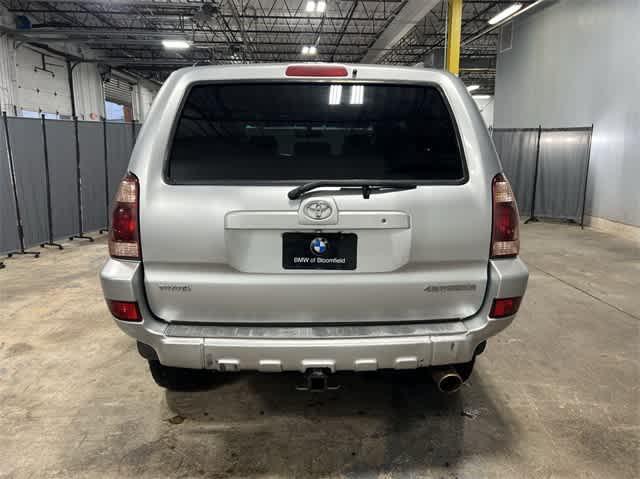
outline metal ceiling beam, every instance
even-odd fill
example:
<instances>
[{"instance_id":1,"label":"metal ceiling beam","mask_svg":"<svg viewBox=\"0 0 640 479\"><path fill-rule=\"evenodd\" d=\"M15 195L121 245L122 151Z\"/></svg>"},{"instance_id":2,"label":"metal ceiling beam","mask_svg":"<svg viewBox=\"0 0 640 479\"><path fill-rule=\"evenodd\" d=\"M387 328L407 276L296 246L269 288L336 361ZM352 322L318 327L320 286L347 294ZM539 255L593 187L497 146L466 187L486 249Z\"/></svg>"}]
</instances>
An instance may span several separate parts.
<instances>
[{"instance_id":1,"label":"metal ceiling beam","mask_svg":"<svg viewBox=\"0 0 640 479\"><path fill-rule=\"evenodd\" d=\"M147 76L163 79L170 70L197 62L236 63L243 61L273 62L326 61L348 62L371 61L390 64L413 64L424 59L424 52L443 44L445 15L442 0L330 0L323 15L304 12L305 0L216 0L220 10L212 15L200 14L198 24L193 16L214 0L0 0L0 4L8 8L12 15L28 14L34 27L30 30L14 30L9 33L20 42L47 44L53 47L62 43L74 43L93 50L82 49L86 54L99 56L103 62L126 66L131 71L141 71ZM497 41L496 31L486 34L470 45L464 46L472 37L486 29L486 20L514 0L464 0L461 77L492 89L493 70ZM192 42L191 50L179 53L162 49L160 41L166 38L183 38ZM301 45L318 41L318 56L302 57L299 53ZM520 0L527 7L535 0Z\"/></svg>"},{"instance_id":2,"label":"metal ceiling beam","mask_svg":"<svg viewBox=\"0 0 640 479\"><path fill-rule=\"evenodd\" d=\"M331 56L331 61L333 62L337 52L337 50L344 37L345 34L352 19L354 12L358 5L358 0L353 0L352 4L343 23L342 29L337 41L337 44Z\"/></svg>"},{"instance_id":3,"label":"metal ceiling beam","mask_svg":"<svg viewBox=\"0 0 640 479\"><path fill-rule=\"evenodd\" d=\"M84 10L27 8L23 9L13 8L7 10L12 13L27 14L47 14L51 13L60 14L80 14L84 13L97 14L116 16L124 16L131 17L132 11L96 10L85 9ZM186 20L190 22L194 22L191 12L178 14L180 13L161 11L149 12L145 12L144 16L150 18L159 18L174 21ZM295 15L297 16L269 14L270 15L256 15L255 18L261 19L265 18L271 20L297 20L301 22L307 22L309 21L320 22L322 17L310 15ZM380 16L353 16L351 21L370 22L373 20L378 21L385 21L390 18L382 13ZM328 14L323 17L327 20L334 20L341 21L345 18L340 15L334 15ZM233 14L222 14L219 16L228 19L234 19ZM373 14L379 14L374 11Z\"/></svg>"},{"instance_id":4,"label":"metal ceiling beam","mask_svg":"<svg viewBox=\"0 0 640 479\"><path fill-rule=\"evenodd\" d=\"M382 33L378 37L362 60L363 63L373 63L381 57L384 51L390 48L398 42L438 4L441 0L409 0Z\"/></svg>"},{"instance_id":5,"label":"metal ceiling beam","mask_svg":"<svg viewBox=\"0 0 640 479\"><path fill-rule=\"evenodd\" d=\"M125 7L131 6L142 7L169 8L183 8L193 10L198 8L204 4L209 2L205 0L201 1L192 1L184 2L169 0L165 1L157 0L153 1L145 0L127 0L119 1L91 0L46 0L46 3L51 4L96 4L103 5L108 4L112 7L118 6ZM403 0L365 0L370 3L387 3L391 4L396 3L401 3Z\"/></svg>"},{"instance_id":6,"label":"metal ceiling beam","mask_svg":"<svg viewBox=\"0 0 640 479\"><path fill-rule=\"evenodd\" d=\"M96 61L115 64L122 64L141 65L145 64L164 65L190 66L197 62L210 61L209 57L193 55L183 58L155 57L138 55L134 58L115 56L103 55L97 57ZM466 57L461 57L462 66L461 70L472 71L488 71L495 70L495 60L492 56L482 59ZM287 57L285 61L302 61L303 59L297 50L257 50L253 52L257 55L264 55L281 54ZM338 54L342 57L357 57L361 53L355 52ZM320 51L317 56L319 57L332 55L332 52L324 52ZM398 53L398 56L414 56L409 53ZM230 53L228 58L233 58Z\"/></svg>"},{"instance_id":7,"label":"metal ceiling beam","mask_svg":"<svg viewBox=\"0 0 640 479\"><path fill-rule=\"evenodd\" d=\"M36 26L30 30L15 30L23 35L60 34L71 35L75 34L94 35L103 35L138 36L179 35L183 37L188 37L194 34L206 34L232 32L241 34L241 30L237 28L209 28L211 29L199 28L193 29L189 28L181 29L177 27L160 27L156 30L147 30L143 28L135 27L80 26L68 25L58 25L50 23ZM280 29L276 30L260 29L245 29L243 33L270 34L318 34L318 30L290 30ZM329 29L324 29L319 32L322 35L338 35L349 36L376 35L375 31L364 31L360 32L354 31L336 32Z\"/></svg>"}]
</instances>

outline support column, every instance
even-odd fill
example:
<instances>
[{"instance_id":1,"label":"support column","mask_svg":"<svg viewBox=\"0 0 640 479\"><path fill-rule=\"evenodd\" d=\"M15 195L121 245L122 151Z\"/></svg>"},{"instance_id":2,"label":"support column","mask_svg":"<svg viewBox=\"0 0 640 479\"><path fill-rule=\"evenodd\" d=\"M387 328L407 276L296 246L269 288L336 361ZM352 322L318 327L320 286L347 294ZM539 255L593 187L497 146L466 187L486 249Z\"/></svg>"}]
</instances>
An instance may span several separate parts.
<instances>
[{"instance_id":1,"label":"support column","mask_svg":"<svg viewBox=\"0 0 640 479\"><path fill-rule=\"evenodd\" d=\"M447 27L447 40L445 58L445 69L455 75L459 75L460 54L461 42L461 34L462 14L463 0L448 0Z\"/></svg>"}]
</instances>

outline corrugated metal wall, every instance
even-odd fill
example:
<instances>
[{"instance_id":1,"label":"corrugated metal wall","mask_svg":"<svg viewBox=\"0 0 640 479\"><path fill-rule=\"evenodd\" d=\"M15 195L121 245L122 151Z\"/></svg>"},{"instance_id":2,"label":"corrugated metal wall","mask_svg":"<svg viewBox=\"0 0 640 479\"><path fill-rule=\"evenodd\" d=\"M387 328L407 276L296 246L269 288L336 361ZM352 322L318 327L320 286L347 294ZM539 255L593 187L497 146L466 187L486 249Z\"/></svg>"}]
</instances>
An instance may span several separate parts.
<instances>
[{"instance_id":1,"label":"corrugated metal wall","mask_svg":"<svg viewBox=\"0 0 640 479\"><path fill-rule=\"evenodd\" d=\"M151 107L154 97L158 90L158 86L144 82L139 82L134 88L133 92L134 102L134 119L140 122L144 121Z\"/></svg>"},{"instance_id":2,"label":"corrugated metal wall","mask_svg":"<svg viewBox=\"0 0 640 479\"><path fill-rule=\"evenodd\" d=\"M71 106L67 71L65 59L47 54L43 65L41 54L24 45L15 51L13 39L5 35L0 38L0 106L10 115L19 115L22 109L36 112L57 113L66 117L71 117ZM81 120L98 120L105 115L103 85L97 65L93 63L81 63L74 68L73 73L77 116ZM128 85L132 82L120 81L127 89L127 104L133 104L135 121L144 121L152 100L157 90L156 85L148 84ZM134 102L134 91L139 100Z\"/></svg>"},{"instance_id":3,"label":"corrugated metal wall","mask_svg":"<svg viewBox=\"0 0 640 479\"><path fill-rule=\"evenodd\" d=\"M14 113L13 107L16 103L16 89L15 66L15 51L12 46L14 41L5 35L0 37L0 110L9 112L10 114Z\"/></svg>"},{"instance_id":4,"label":"corrugated metal wall","mask_svg":"<svg viewBox=\"0 0 640 479\"><path fill-rule=\"evenodd\" d=\"M79 119L84 120L98 120L105 115L104 98L102 87L102 81L96 64L92 63L83 63L76 66L73 71L74 88L75 92L76 108Z\"/></svg>"}]
</instances>

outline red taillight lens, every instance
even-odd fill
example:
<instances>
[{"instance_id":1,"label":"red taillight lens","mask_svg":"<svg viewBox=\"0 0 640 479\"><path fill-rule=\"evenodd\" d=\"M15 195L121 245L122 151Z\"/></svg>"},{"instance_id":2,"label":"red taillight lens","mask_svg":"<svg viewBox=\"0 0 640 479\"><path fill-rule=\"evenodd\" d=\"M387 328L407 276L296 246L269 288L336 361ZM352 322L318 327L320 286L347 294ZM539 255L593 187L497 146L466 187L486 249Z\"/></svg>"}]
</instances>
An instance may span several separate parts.
<instances>
[{"instance_id":1,"label":"red taillight lens","mask_svg":"<svg viewBox=\"0 0 640 479\"><path fill-rule=\"evenodd\" d=\"M511 298L498 298L494 299L489 316L492 318L501 318L513 315L518 311L519 306L521 302L522 297L513 297Z\"/></svg>"},{"instance_id":2,"label":"red taillight lens","mask_svg":"<svg viewBox=\"0 0 640 479\"><path fill-rule=\"evenodd\" d=\"M286 67L285 76L312 77L344 77L348 76L348 72L346 68L341 66L323 65L295 65Z\"/></svg>"},{"instance_id":3,"label":"red taillight lens","mask_svg":"<svg viewBox=\"0 0 640 479\"><path fill-rule=\"evenodd\" d=\"M110 311L114 317L120 320L125 321L134 322L138 322L142 321L138 306L136 302L132 302L111 300L106 300Z\"/></svg>"},{"instance_id":4,"label":"red taillight lens","mask_svg":"<svg viewBox=\"0 0 640 479\"><path fill-rule=\"evenodd\" d=\"M139 230L138 219L138 203L139 187L137 178L133 175L129 174L121 181L116 196L112 214L112 222L109 240L109 247L110 255L115 258L140 260Z\"/></svg>"},{"instance_id":5,"label":"red taillight lens","mask_svg":"<svg viewBox=\"0 0 640 479\"><path fill-rule=\"evenodd\" d=\"M503 174L499 174L494 177L492 186L493 200L493 222L492 231L491 254L491 258L515 256L519 253L519 215L514 195L509 183Z\"/></svg>"}]
</instances>

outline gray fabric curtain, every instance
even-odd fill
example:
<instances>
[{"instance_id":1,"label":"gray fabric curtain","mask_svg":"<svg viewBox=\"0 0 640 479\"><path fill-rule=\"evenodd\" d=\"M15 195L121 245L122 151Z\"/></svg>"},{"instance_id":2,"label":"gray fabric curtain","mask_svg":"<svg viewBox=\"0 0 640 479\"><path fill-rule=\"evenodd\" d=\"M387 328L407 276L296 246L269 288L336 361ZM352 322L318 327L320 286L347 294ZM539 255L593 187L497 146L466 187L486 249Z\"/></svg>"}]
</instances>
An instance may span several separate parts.
<instances>
[{"instance_id":1,"label":"gray fabric curtain","mask_svg":"<svg viewBox=\"0 0 640 479\"><path fill-rule=\"evenodd\" d=\"M81 191L84 232L89 232L106 226L107 210L105 191L105 161L104 132L107 139L107 163L109 175L109 202L113 199L120 180L125 174L134 142L141 125L128 123L107 123L105 129L102 122L80 121L78 125L78 142L80 157ZM14 159L18 197L23 223L25 247L30 247L48 240L47 202L42 124L40 119L8 117L9 135ZM50 175L53 238L56 239L78 234L78 212L75 131L73 121L45 120ZM16 214L10 178L9 164L3 125L0 125L0 253L5 253L19 248Z\"/></svg>"},{"instance_id":2,"label":"gray fabric curtain","mask_svg":"<svg viewBox=\"0 0 640 479\"><path fill-rule=\"evenodd\" d=\"M588 167L591 132L591 128L578 130L543 130L541 139L538 178L535 205L535 212L536 216L580 221L584 204L585 179Z\"/></svg>"},{"instance_id":3,"label":"gray fabric curtain","mask_svg":"<svg viewBox=\"0 0 640 479\"><path fill-rule=\"evenodd\" d=\"M4 125L0 125L0 253L5 253L17 249L19 245L17 231L17 221L11 182L9 163L6 145L6 137L4 131Z\"/></svg>"},{"instance_id":4,"label":"gray fabric curtain","mask_svg":"<svg viewBox=\"0 0 640 479\"><path fill-rule=\"evenodd\" d=\"M51 188L52 230L54 240L78 233L78 209L75 134L73 121L51 120L45 120L50 182Z\"/></svg>"},{"instance_id":5,"label":"gray fabric curtain","mask_svg":"<svg viewBox=\"0 0 640 479\"><path fill-rule=\"evenodd\" d=\"M524 129L520 130L504 129L493 129L493 139L505 173L514 191L521 217L530 216L533 194L538 133L538 129Z\"/></svg>"},{"instance_id":6,"label":"gray fabric curtain","mask_svg":"<svg viewBox=\"0 0 640 479\"><path fill-rule=\"evenodd\" d=\"M48 238L47 223L46 193L44 167L44 151L40 119L10 117L8 121L9 134L15 167L16 180L24 233L25 246L34 245L44 242Z\"/></svg>"},{"instance_id":7,"label":"gray fabric curtain","mask_svg":"<svg viewBox=\"0 0 640 479\"><path fill-rule=\"evenodd\" d=\"M582 214L586 172L588 167L591 129L542 129L535 206L535 214L544 217L579 220ZM141 125L128 123L107 123L103 131L103 124L96 122L78 122L78 132L82 181L83 217L85 233L105 226L107 207L105 203L104 136L106 131L109 186L109 200L113 199L120 180L125 174L133 146ZM48 240L44 155L41 119L8 117L9 137L13 153L20 209L22 216L26 248ZM50 169L53 239L78 234L75 137L73 121L46 120L47 142ZM522 217L529 216L532 203L538 129L493 129L493 139L505 172L513 187ZM4 253L19 247L16 219L4 129L0 127L0 252Z\"/></svg>"},{"instance_id":8,"label":"gray fabric curtain","mask_svg":"<svg viewBox=\"0 0 640 479\"><path fill-rule=\"evenodd\" d=\"M78 123L78 130L80 153L80 160L82 176L82 190L84 230L89 231L94 231L106 226L107 212L105 193L105 176L104 153L103 123L83 121Z\"/></svg>"},{"instance_id":9,"label":"gray fabric curtain","mask_svg":"<svg viewBox=\"0 0 640 479\"><path fill-rule=\"evenodd\" d=\"M133 130L131 124L127 123L107 123L107 153L109 168L109 174L110 200L114 197L120 181L126 173L130 155L133 144Z\"/></svg>"}]
</instances>

